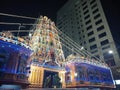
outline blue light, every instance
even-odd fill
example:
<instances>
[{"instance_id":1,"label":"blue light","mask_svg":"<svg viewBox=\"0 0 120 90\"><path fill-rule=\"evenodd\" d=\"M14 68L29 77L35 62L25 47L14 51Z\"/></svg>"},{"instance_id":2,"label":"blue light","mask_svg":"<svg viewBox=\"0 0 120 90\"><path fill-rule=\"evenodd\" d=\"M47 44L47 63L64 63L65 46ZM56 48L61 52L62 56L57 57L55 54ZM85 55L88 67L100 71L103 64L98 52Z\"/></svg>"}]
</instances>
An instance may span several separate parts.
<instances>
[{"instance_id":1,"label":"blue light","mask_svg":"<svg viewBox=\"0 0 120 90\"><path fill-rule=\"evenodd\" d=\"M107 68L97 67L97 66L85 63L81 63L77 62L77 64L75 63L73 63L74 66L77 74L78 75L74 78L76 82L78 82L82 80L82 81L86 82L87 80L87 82L96 83L100 83L111 84L109 85L114 84L113 82L112 75L110 71L111 70ZM71 66L67 65L69 66L66 66L66 70L68 74L70 70L72 70ZM67 80L66 82L68 82Z\"/></svg>"},{"instance_id":2,"label":"blue light","mask_svg":"<svg viewBox=\"0 0 120 90\"><path fill-rule=\"evenodd\" d=\"M3 44L2 47L4 47Z\"/></svg>"},{"instance_id":3,"label":"blue light","mask_svg":"<svg viewBox=\"0 0 120 90\"><path fill-rule=\"evenodd\" d=\"M26 59L26 60L23 61L27 63L27 61L32 52L31 50L26 48L23 46L18 45L11 42L7 42L2 40L0 40L0 48L4 48L2 49L4 50L8 53L5 53L5 57L8 57L8 59L5 63L4 61L3 66L4 67L0 68L0 72L1 70L5 75L5 73L16 74L17 74L17 71L15 67L12 66L15 65L18 63L15 61L19 61L20 57L19 59L19 55L23 55L21 54L25 55ZM12 61L13 63L14 64L10 64L8 62L9 60L14 60ZM22 74L26 75L27 72L23 73L19 73ZM11 58L10 59L8 55L10 55ZM4 56L2 57L4 60L5 61ZM9 68L10 65L11 65L12 68ZM17 58L16 56L17 54ZM8 63L9 65L8 67Z\"/></svg>"},{"instance_id":4,"label":"blue light","mask_svg":"<svg viewBox=\"0 0 120 90\"><path fill-rule=\"evenodd\" d=\"M11 47L11 45L8 46Z\"/></svg>"}]
</instances>

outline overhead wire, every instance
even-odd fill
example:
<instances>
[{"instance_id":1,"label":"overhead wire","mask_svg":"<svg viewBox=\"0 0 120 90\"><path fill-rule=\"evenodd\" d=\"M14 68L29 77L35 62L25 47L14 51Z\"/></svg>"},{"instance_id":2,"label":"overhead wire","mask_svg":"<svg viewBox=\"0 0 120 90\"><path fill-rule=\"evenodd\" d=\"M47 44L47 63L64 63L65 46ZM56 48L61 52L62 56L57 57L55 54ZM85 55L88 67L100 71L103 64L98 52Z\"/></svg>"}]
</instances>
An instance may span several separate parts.
<instances>
[{"instance_id":1,"label":"overhead wire","mask_svg":"<svg viewBox=\"0 0 120 90\"><path fill-rule=\"evenodd\" d=\"M85 52L82 52L88 56L91 56L97 59L97 60L101 60L100 59L92 55L91 53L84 49L81 50L82 46L78 45L78 43L77 43L70 38L70 37L66 35L62 32L56 27L58 31L62 34L64 39L67 38L68 40L68 42L72 43L69 45L73 44L74 46L78 46L75 48L79 47L80 50Z\"/></svg>"},{"instance_id":2,"label":"overhead wire","mask_svg":"<svg viewBox=\"0 0 120 90\"><path fill-rule=\"evenodd\" d=\"M79 50L82 48L80 47L82 46L78 45L79 44L74 41L69 37L62 32L56 27L56 28L62 35L60 36L64 35L65 36L64 39L67 39L69 42L70 43L66 42L71 45L72 43L73 47L74 47L78 49ZM0 15L14 17L27 19L38 20L38 18L29 17L16 15L3 13L0 13ZM20 23L7 23L1 22L0 24L5 24L14 25L12 24L17 25L21 25ZM82 49L85 51L84 54L90 56L92 56L92 54L87 51L88 50ZM38 24L27 24L23 23L22 25L37 25ZM61 38L63 38L62 36ZM68 47L68 46L67 45L67 47ZM86 52L87 52L87 53L86 54ZM95 58L96 58L96 57L95 56ZM98 58L97 57L97 59L98 59Z\"/></svg>"},{"instance_id":3,"label":"overhead wire","mask_svg":"<svg viewBox=\"0 0 120 90\"><path fill-rule=\"evenodd\" d=\"M0 24L7 25L21 25L21 23L14 23L4 22L0 22Z\"/></svg>"},{"instance_id":4,"label":"overhead wire","mask_svg":"<svg viewBox=\"0 0 120 90\"><path fill-rule=\"evenodd\" d=\"M0 13L0 15L4 16L8 16L13 17L22 18L27 19L36 20L38 18L29 17L17 15L9 14L4 13Z\"/></svg>"},{"instance_id":5,"label":"overhead wire","mask_svg":"<svg viewBox=\"0 0 120 90\"><path fill-rule=\"evenodd\" d=\"M78 54L79 53L80 55L82 55L82 56L88 56L91 57L89 54L86 53L86 52L82 52L83 50L81 50L81 46L79 46L75 41L72 40L71 38L66 35L62 32L56 26L58 32L61 32L59 34L62 34L63 35L63 37L60 36L60 38L62 41L65 42L65 44L62 43L62 45L64 45L65 47L68 48L68 45L72 47L72 49L70 47L69 50L71 50L72 52L74 52ZM30 32L30 30L29 31L28 30L12 30L10 32L18 32L19 31L19 32ZM5 23L5 22L2 22L2 24L11 24L12 25L15 24L15 25L18 24L21 25L21 23ZM26 24L24 23L22 25L36 25L36 24L33 24L31 23L29 24L28 23ZM65 44L67 44L66 46ZM67 40L67 43L66 40ZM75 50L75 51L72 50ZM63 38L65 38L63 39ZM76 52L75 52L76 51Z\"/></svg>"}]
</instances>

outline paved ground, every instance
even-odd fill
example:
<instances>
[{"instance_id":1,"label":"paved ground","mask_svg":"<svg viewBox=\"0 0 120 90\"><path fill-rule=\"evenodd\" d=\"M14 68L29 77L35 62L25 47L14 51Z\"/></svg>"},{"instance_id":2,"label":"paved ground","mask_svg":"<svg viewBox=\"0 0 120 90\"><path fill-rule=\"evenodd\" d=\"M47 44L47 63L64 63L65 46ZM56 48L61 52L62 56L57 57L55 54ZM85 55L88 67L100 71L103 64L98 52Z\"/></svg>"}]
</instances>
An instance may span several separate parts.
<instances>
[{"instance_id":1,"label":"paved ground","mask_svg":"<svg viewBox=\"0 0 120 90\"><path fill-rule=\"evenodd\" d=\"M24 90L101 90L99 89L93 89L81 88L30 88L28 89L21 89Z\"/></svg>"}]
</instances>

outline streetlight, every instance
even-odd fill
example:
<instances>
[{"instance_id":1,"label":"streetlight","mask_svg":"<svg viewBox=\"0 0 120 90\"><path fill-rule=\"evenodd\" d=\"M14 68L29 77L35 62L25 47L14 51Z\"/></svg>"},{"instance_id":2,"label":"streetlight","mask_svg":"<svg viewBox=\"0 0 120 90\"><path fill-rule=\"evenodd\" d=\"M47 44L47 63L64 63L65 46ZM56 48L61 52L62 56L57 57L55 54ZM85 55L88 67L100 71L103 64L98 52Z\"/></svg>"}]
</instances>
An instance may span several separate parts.
<instances>
[{"instance_id":1,"label":"streetlight","mask_svg":"<svg viewBox=\"0 0 120 90\"><path fill-rule=\"evenodd\" d=\"M113 54L113 51L111 50L108 51L109 54Z\"/></svg>"}]
</instances>

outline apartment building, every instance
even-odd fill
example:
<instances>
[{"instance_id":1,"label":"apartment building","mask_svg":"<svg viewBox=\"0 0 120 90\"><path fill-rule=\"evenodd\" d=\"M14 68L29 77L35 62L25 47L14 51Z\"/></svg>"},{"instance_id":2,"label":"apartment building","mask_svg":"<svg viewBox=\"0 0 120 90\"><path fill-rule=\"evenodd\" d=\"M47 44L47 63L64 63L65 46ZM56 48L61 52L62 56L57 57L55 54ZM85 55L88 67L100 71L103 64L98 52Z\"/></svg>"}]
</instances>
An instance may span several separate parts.
<instances>
[{"instance_id":1,"label":"apartment building","mask_svg":"<svg viewBox=\"0 0 120 90\"><path fill-rule=\"evenodd\" d=\"M117 50L116 45L114 40L109 26L104 12L102 7L101 2L100 0L69 0L57 13L57 26L61 32L65 34L65 35L69 37L80 46L83 46L85 50L86 50L92 54L92 56L94 56L100 59L100 60L104 60L108 65L113 66L117 65L118 67L120 64L120 59L119 54ZM65 56L67 56L71 54L72 53L71 50L70 50L63 46L63 48ZM67 44L67 41L66 42Z\"/></svg>"}]
</instances>

